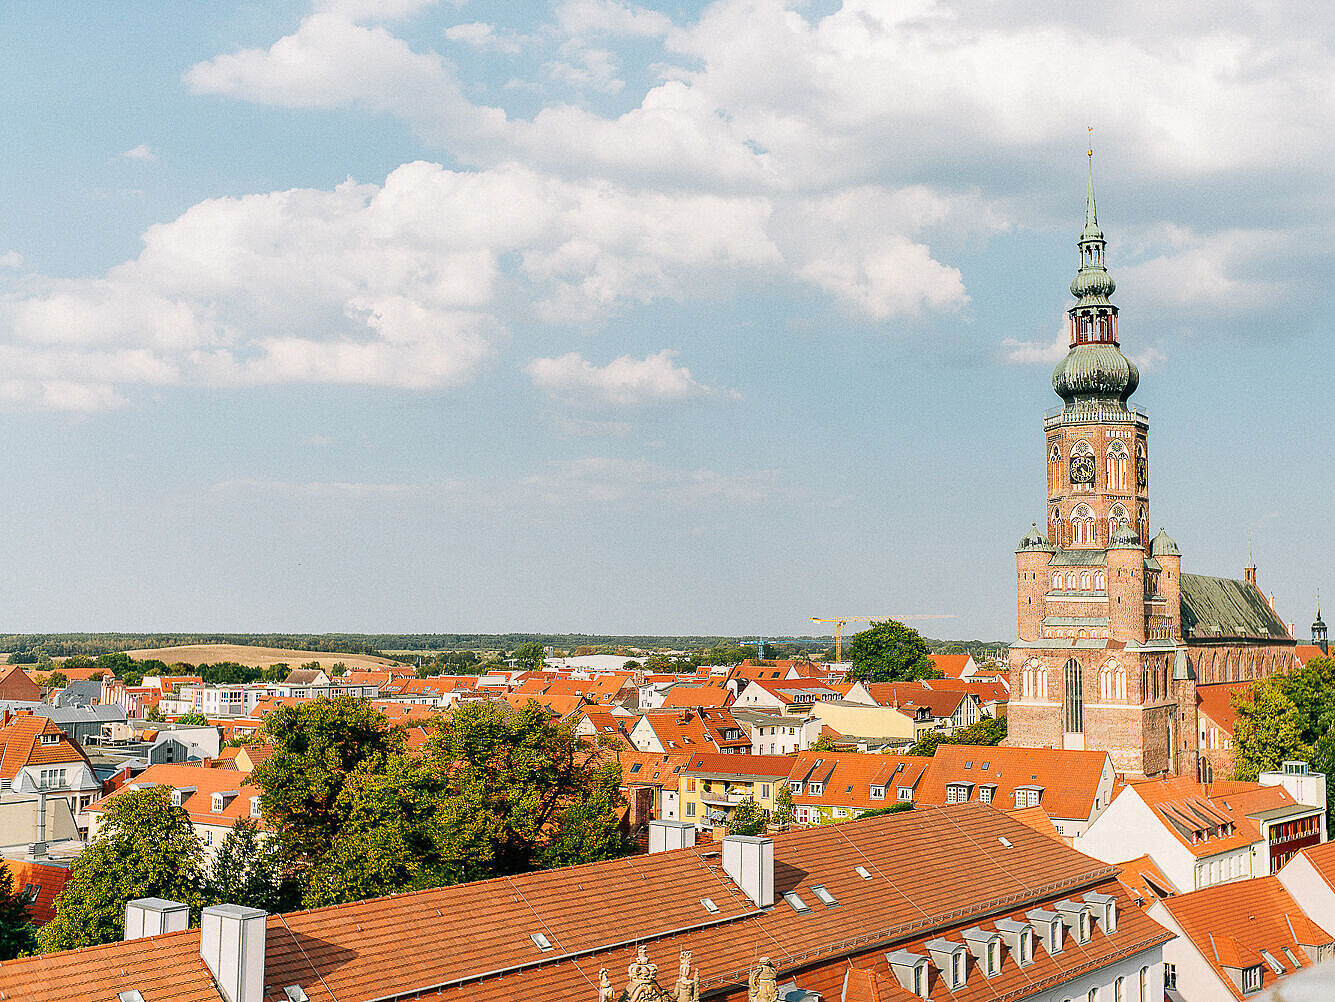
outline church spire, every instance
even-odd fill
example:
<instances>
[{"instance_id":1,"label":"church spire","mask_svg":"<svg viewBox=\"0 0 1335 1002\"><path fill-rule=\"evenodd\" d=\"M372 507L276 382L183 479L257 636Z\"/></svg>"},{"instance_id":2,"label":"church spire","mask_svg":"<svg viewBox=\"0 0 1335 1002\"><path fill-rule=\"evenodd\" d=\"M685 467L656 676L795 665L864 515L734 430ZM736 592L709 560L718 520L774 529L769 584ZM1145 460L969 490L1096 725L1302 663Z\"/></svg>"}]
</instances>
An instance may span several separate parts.
<instances>
[{"instance_id":1,"label":"church spire","mask_svg":"<svg viewBox=\"0 0 1335 1002\"><path fill-rule=\"evenodd\" d=\"M1092 174L1092 167L1093 151L1092 146L1087 149L1088 163L1085 228L1081 235L1081 242L1088 240L1103 240L1103 235L1098 226ZM1092 126L1089 131L1092 133Z\"/></svg>"}]
</instances>

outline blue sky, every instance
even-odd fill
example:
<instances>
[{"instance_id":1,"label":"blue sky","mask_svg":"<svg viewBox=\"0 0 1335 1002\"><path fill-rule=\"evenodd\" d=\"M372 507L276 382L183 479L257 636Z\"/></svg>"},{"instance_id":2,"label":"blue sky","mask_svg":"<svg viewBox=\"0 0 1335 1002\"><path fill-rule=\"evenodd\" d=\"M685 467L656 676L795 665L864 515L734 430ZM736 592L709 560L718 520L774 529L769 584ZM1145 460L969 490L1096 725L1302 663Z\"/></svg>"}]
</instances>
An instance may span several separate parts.
<instances>
[{"instance_id":1,"label":"blue sky","mask_svg":"<svg viewBox=\"0 0 1335 1002\"><path fill-rule=\"evenodd\" d=\"M810 615L955 615L920 626L932 635L1005 639L1013 635L1013 542L1043 510L1042 412L1059 402L1050 388L1083 211L1085 127L1095 125L1097 187L1126 350L1144 372L1135 401L1151 411L1151 520L1178 538L1189 571L1240 576L1250 536L1262 584L1303 637L1331 563L1331 301L1335 17L1214 1L1179 13L1141 2L1089 9L1053 2L668 3L315 0L311 3L6 4L0 11L0 69L6 93L0 234L0 450L8 475L1 538L3 629L501 631L805 634Z\"/></svg>"}]
</instances>

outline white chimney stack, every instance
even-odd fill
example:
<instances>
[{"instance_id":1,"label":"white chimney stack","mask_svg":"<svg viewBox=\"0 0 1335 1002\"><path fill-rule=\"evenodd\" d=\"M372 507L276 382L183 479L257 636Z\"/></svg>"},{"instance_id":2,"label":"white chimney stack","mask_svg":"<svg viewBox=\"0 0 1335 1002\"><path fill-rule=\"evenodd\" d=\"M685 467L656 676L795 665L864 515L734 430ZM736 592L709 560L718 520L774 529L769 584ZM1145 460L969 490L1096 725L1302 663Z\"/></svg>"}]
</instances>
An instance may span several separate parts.
<instances>
[{"instance_id":1,"label":"white chimney stack","mask_svg":"<svg viewBox=\"0 0 1335 1002\"><path fill-rule=\"evenodd\" d=\"M201 914L201 955L226 1002L263 1002L267 914L264 910L229 904L206 907Z\"/></svg>"},{"instance_id":2,"label":"white chimney stack","mask_svg":"<svg viewBox=\"0 0 1335 1002\"><path fill-rule=\"evenodd\" d=\"M688 822L668 820L651 820L649 824L649 853L655 853L695 846L697 833L695 826Z\"/></svg>"},{"instance_id":3,"label":"white chimney stack","mask_svg":"<svg viewBox=\"0 0 1335 1002\"><path fill-rule=\"evenodd\" d=\"M723 870L755 904L761 907L768 907L774 904L774 841L768 837L729 835L721 839Z\"/></svg>"},{"instance_id":4,"label":"white chimney stack","mask_svg":"<svg viewBox=\"0 0 1335 1002\"><path fill-rule=\"evenodd\" d=\"M154 897L131 900L126 904L125 941L187 929L189 925L189 905Z\"/></svg>"}]
</instances>

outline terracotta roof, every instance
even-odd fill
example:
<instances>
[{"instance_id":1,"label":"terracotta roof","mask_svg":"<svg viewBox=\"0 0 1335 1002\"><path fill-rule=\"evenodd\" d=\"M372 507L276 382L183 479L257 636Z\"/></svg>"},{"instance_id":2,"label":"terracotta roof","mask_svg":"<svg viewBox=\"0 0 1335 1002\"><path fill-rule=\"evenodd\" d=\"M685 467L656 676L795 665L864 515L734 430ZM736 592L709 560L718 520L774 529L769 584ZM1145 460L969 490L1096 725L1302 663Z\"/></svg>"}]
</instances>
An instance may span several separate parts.
<instances>
[{"instance_id":1,"label":"terracotta roof","mask_svg":"<svg viewBox=\"0 0 1335 1002\"><path fill-rule=\"evenodd\" d=\"M711 685L701 686L693 686L677 685L668 691L661 706L665 708L692 707L727 707L734 696L732 692L722 686Z\"/></svg>"},{"instance_id":2,"label":"terracotta roof","mask_svg":"<svg viewBox=\"0 0 1335 1002\"><path fill-rule=\"evenodd\" d=\"M55 898L64 889L69 873L68 867L23 860L4 860L10 870L14 892L26 892L28 900L28 909L34 923L38 925L44 924L55 917Z\"/></svg>"},{"instance_id":3,"label":"terracotta roof","mask_svg":"<svg viewBox=\"0 0 1335 1002\"><path fill-rule=\"evenodd\" d=\"M915 799L918 803L941 804L947 803L947 784L965 782L973 784L969 792L970 800L979 800L978 787L993 785L993 802L999 807L1015 805L1014 791L1019 787L1042 787L1040 804L1050 818L1078 820L1089 819L1094 812L1094 802L1109 758L1106 752L995 746L977 746L941 744L936 749L931 765Z\"/></svg>"},{"instance_id":4,"label":"terracotta roof","mask_svg":"<svg viewBox=\"0 0 1335 1002\"><path fill-rule=\"evenodd\" d=\"M1304 848L1293 858L1304 857L1328 885L1335 891L1335 841L1327 841L1322 843ZM1294 861L1291 859L1285 866L1289 865Z\"/></svg>"},{"instance_id":5,"label":"terracotta roof","mask_svg":"<svg viewBox=\"0 0 1335 1002\"><path fill-rule=\"evenodd\" d=\"M1178 894L1178 890L1147 854L1132 860L1117 864L1122 871L1118 879L1135 897L1147 903L1163 897Z\"/></svg>"},{"instance_id":6,"label":"terracotta roof","mask_svg":"<svg viewBox=\"0 0 1335 1002\"><path fill-rule=\"evenodd\" d=\"M135 778L131 785L140 786L151 784L164 785L179 790L194 788L192 792L183 797L181 805L194 823L230 827L239 819L251 817L250 797L262 794L259 788L249 784L248 774L233 770L204 768L198 765L159 764L151 766ZM221 812L212 811L213 793L231 793L237 794L226 802ZM87 811L100 814L105 811L107 802L121 791L119 790L88 806ZM260 828L265 829L264 821L257 819Z\"/></svg>"},{"instance_id":7,"label":"terracotta roof","mask_svg":"<svg viewBox=\"0 0 1335 1002\"><path fill-rule=\"evenodd\" d=\"M1048 815L1041 806L1020 808L1013 808L1006 811L1008 815L1020 821L1039 833L1051 838L1060 840L1061 836Z\"/></svg>"},{"instance_id":8,"label":"terracotta roof","mask_svg":"<svg viewBox=\"0 0 1335 1002\"><path fill-rule=\"evenodd\" d=\"M662 746L669 752L690 752L700 749L713 749L732 748L743 749L749 752L751 741L729 710L718 708L692 708L688 709L652 710L642 715ZM735 729L741 736L735 739L725 738L724 731Z\"/></svg>"},{"instance_id":9,"label":"terracotta roof","mask_svg":"<svg viewBox=\"0 0 1335 1002\"><path fill-rule=\"evenodd\" d=\"M868 810L890 806L896 802L898 787L917 788L931 760L923 757L849 752L845 753L808 750L797 754L789 774L789 782L803 782L802 790L792 792L793 804L800 806L848 807L858 810ZM872 799L871 787L885 787L885 797ZM819 793L811 793L811 783L821 784Z\"/></svg>"},{"instance_id":10,"label":"terracotta roof","mask_svg":"<svg viewBox=\"0 0 1335 1002\"><path fill-rule=\"evenodd\" d=\"M869 683L864 686L877 705L912 709L918 707L926 707L933 717L945 718L953 715L959 708L960 703L970 694L960 691L930 689L925 683L908 683Z\"/></svg>"},{"instance_id":11,"label":"terracotta roof","mask_svg":"<svg viewBox=\"0 0 1335 1002\"><path fill-rule=\"evenodd\" d=\"M1224 884L1162 899L1160 905L1168 911L1209 965L1240 1001L1244 996L1223 968L1262 967L1262 989L1273 987L1278 981L1298 968L1284 951L1290 951L1304 968L1317 962L1303 947L1332 944L1332 935L1312 923L1274 875ZM1262 955L1264 949L1285 971L1277 975Z\"/></svg>"},{"instance_id":12,"label":"terracotta roof","mask_svg":"<svg viewBox=\"0 0 1335 1002\"><path fill-rule=\"evenodd\" d=\"M498 698L516 710L523 709L531 701L535 701L555 717L563 720L575 713L586 704L584 698L579 695L564 695L511 693Z\"/></svg>"},{"instance_id":13,"label":"terracotta roof","mask_svg":"<svg viewBox=\"0 0 1335 1002\"><path fill-rule=\"evenodd\" d=\"M603 736L615 736L628 737L628 729L629 723L634 721L634 717L629 717L613 713L606 709L591 707L582 707L581 720L586 720L594 730L596 735Z\"/></svg>"},{"instance_id":14,"label":"terracotta roof","mask_svg":"<svg viewBox=\"0 0 1335 1002\"><path fill-rule=\"evenodd\" d=\"M7 725L0 727L0 778L13 780L21 768L32 765L46 765L88 763L88 759L81 746L66 736L50 719L21 712L11 717ZM41 735L47 735L50 743L42 743ZM58 740L49 740L52 735L58 736Z\"/></svg>"},{"instance_id":15,"label":"terracotta roof","mask_svg":"<svg viewBox=\"0 0 1335 1002\"><path fill-rule=\"evenodd\" d=\"M717 846L699 847L398 895L268 919L265 1002L282 1002L286 985L301 985L312 1002L391 997L426 1000L444 991L465 1002L540 998L548 1002L588 1002L601 967L624 972L638 942L648 945L651 959L670 971L680 949L692 950L704 993L738 989L761 941L779 969L781 985L800 969L799 983L835 999L849 962L881 973L884 950L944 933L954 936L973 925L1095 890L1126 900L1110 868L1028 829L1002 813L972 805L955 805L794 832L775 840L775 890L797 893L808 907L800 913L784 902L760 911L721 872ZM0 963L0 989L7 997L102 1002L128 987L139 988L150 1002L219 1002L198 955L199 931L191 930L160 937ZM1124 904L1115 933L1094 932L1090 940L1051 957L1041 950L1025 969L1006 962L998 976L985 980L972 970L967 991L932 997L981 1002L1017 989L1054 985L1167 941L1170 934ZM811 889L821 884L839 904L828 908ZM530 936L540 932L553 945L544 954ZM404 929L412 929L412 949L405 949ZM718 909L712 915L701 903L707 896Z\"/></svg>"},{"instance_id":16,"label":"terracotta roof","mask_svg":"<svg viewBox=\"0 0 1335 1002\"><path fill-rule=\"evenodd\" d=\"M955 678L960 678L965 670L971 658L971 655L943 654L928 654L927 656L946 677Z\"/></svg>"},{"instance_id":17,"label":"terracotta roof","mask_svg":"<svg viewBox=\"0 0 1335 1002\"><path fill-rule=\"evenodd\" d=\"M42 689L31 676L39 673L29 673L20 666L15 665L4 669L0 669L0 698L24 700L37 700L41 699Z\"/></svg>"},{"instance_id":18,"label":"terracotta roof","mask_svg":"<svg viewBox=\"0 0 1335 1002\"><path fill-rule=\"evenodd\" d=\"M1166 822L1164 827L1198 859L1253 844L1261 839L1260 827L1247 815L1278 807L1292 806L1297 814L1310 809L1300 806L1283 787L1234 782L1203 785L1185 777L1133 782L1117 795L1124 796L1131 789Z\"/></svg>"},{"instance_id":19,"label":"terracotta roof","mask_svg":"<svg viewBox=\"0 0 1335 1002\"><path fill-rule=\"evenodd\" d=\"M793 756L766 755L747 755L716 753L694 753L689 756L685 771L698 775L777 778L786 778L791 772L795 760Z\"/></svg>"},{"instance_id":20,"label":"terracotta roof","mask_svg":"<svg viewBox=\"0 0 1335 1002\"><path fill-rule=\"evenodd\" d=\"M1206 716L1219 727L1230 734L1234 731L1237 715L1231 703L1231 697L1233 693L1247 694L1253 684L1249 681L1230 683L1219 683L1196 686L1196 700L1199 713Z\"/></svg>"},{"instance_id":21,"label":"terracotta roof","mask_svg":"<svg viewBox=\"0 0 1335 1002\"><path fill-rule=\"evenodd\" d=\"M617 752L616 757L622 768L623 785L654 785L674 790L678 789L678 775L686 766L689 756L685 754L665 754L624 749Z\"/></svg>"},{"instance_id":22,"label":"terracotta roof","mask_svg":"<svg viewBox=\"0 0 1335 1002\"><path fill-rule=\"evenodd\" d=\"M981 702L1007 702L1009 698L1009 688L1003 681L980 681L945 678L924 680L923 685L930 689L941 691L960 691L970 693L978 697Z\"/></svg>"},{"instance_id":23,"label":"terracotta roof","mask_svg":"<svg viewBox=\"0 0 1335 1002\"><path fill-rule=\"evenodd\" d=\"M1297 660L1301 665L1305 666L1310 659L1320 657L1330 657L1330 655L1323 653L1320 647L1312 644L1298 644L1295 648L1295 656Z\"/></svg>"}]
</instances>

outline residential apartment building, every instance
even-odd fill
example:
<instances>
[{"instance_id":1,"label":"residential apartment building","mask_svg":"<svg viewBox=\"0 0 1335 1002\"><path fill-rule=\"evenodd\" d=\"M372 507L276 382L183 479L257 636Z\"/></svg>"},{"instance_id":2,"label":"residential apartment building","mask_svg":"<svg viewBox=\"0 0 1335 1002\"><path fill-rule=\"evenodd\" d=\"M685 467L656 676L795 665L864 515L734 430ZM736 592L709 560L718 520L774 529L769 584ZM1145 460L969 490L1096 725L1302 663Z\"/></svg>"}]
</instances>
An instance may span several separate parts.
<instances>
[{"instance_id":1,"label":"residential apartment building","mask_svg":"<svg viewBox=\"0 0 1335 1002\"><path fill-rule=\"evenodd\" d=\"M794 760L786 756L720 754L695 752L691 754L679 778L679 799L681 806L681 820L691 822L702 828L727 824L739 803L750 797L767 817L774 812L778 795L793 768Z\"/></svg>"},{"instance_id":2,"label":"residential apartment building","mask_svg":"<svg viewBox=\"0 0 1335 1002\"><path fill-rule=\"evenodd\" d=\"M67 736L49 719L28 713L4 711L0 715L0 797L45 793L48 798L58 797L67 801L81 827L88 823L83 814L85 807L102 795L102 784L82 747Z\"/></svg>"},{"instance_id":3,"label":"residential apartment building","mask_svg":"<svg viewBox=\"0 0 1335 1002\"><path fill-rule=\"evenodd\" d=\"M1137 782L1119 788L1110 807L1076 840L1077 849L1109 862L1147 854L1169 879L1183 892L1275 873L1298 850L1325 840L1325 808L1298 803L1284 787L1232 782L1204 786L1184 777Z\"/></svg>"},{"instance_id":4,"label":"residential apartment building","mask_svg":"<svg viewBox=\"0 0 1335 1002\"><path fill-rule=\"evenodd\" d=\"M790 755L809 748L815 743L821 733L822 723L818 718L796 719L790 716L751 710L744 710L733 707L732 712L733 716L751 741L750 753L756 755Z\"/></svg>"},{"instance_id":5,"label":"residential apartment building","mask_svg":"<svg viewBox=\"0 0 1335 1002\"><path fill-rule=\"evenodd\" d=\"M641 714L629 731L631 742L637 750L665 754L710 751L733 754L748 754L752 744L729 710L714 708L696 708L678 710L656 710Z\"/></svg>"},{"instance_id":6,"label":"residential apartment building","mask_svg":"<svg viewBox=\"0 0 1335 1002\"><path fill-rule=\"evenodd\" d=\"M924 757L807 751L798 755L792 765L787 781L793 801L796 822L803 824L827 824L856 818L864 812L914 800L919 786L932 760Z\"/></svg>"},{"instance_id":7,"label":"residential apartment building","mask_svg":"<svg viewBox=\"0 0 1335 1002\"><path fill-rule=\"evenodd\" d=\"M206 856L211 860L238 819L253 819L262 831L267 831L260 806L261 790L248 782L248 774L230 769L216 769L193 765L166 764L151 766L122 789L133 790L162 785L170 787L172 804L186 811L197 835L204 844ZM109 802L123 791L117 790L88 808L91 821L89 839L95 839Z\"/></svg>"},{"instance_id":8,"label":"residential apartment building","mask_svg":"<svg viewBox=\"0 0 1335 1002\"><path fill-rule=\"evenodd\" d=\"M1111 757L1107 752L991 746L976 746L939 744L931 762L931 767L915 799L920 804L982 803L1004 810L1041 806L1061 837L1071 839L1082 835L1107 808L1114 795L1115 774Z\"/></svg>"}]
</instances>

